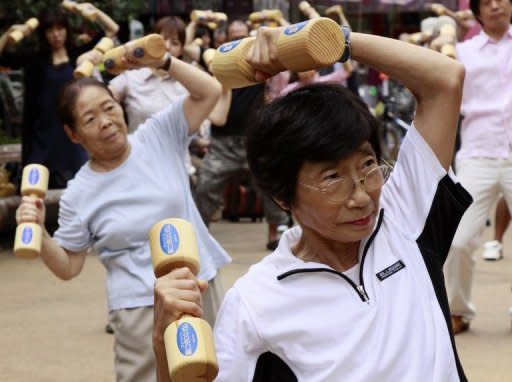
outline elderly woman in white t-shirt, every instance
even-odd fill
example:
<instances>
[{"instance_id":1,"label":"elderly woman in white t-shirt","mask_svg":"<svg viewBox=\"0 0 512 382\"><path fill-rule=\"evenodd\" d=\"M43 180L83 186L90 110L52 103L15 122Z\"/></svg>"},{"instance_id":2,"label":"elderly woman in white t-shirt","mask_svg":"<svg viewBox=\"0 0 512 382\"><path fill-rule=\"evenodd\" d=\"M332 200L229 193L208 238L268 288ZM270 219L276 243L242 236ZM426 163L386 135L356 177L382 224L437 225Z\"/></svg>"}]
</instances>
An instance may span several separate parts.
<instances>
[{"instance_id":1,"label":"elderly woman in white t-shirt","mask_svg":"<svg viewBox=\"0 0 512 382\"><path fill-rule=\"evenodd\" d=\"M188 137L195 132L214 107L220 96L221 86L213 77L178 59L167 56L149 63L150 68L164 70L184 86L189 94L175 100L165 109L147 120L134 133L129 135L122 108L106 85L93 79L80 79L69 82L61 94L58 110L66 131L72 141L83 146L89 154L89 160L80 170L62 195L59 207L59 227L52 238L44 227L45 209L43 200L24 197L17 211L17 222L38 222L43 228L41 258L49 269L58 277L64 280L72 279L81 272L88 250L94 249L107 270L107 289L109 308L115 335L115 365L117 381L129 382L156 381L152 344L154 275L151 263L148 233L153 224L167 217L178 217L190 221L195 227L200 252L201 268L200 277L211 282L204 298L206 316L213 322L220 297L214 281L218 269L230 261L229 256L209 234L193 201L184 159L188 144ZM129 48L124 60L132 67L140 66Z\"/></svg>"}]
</instances>

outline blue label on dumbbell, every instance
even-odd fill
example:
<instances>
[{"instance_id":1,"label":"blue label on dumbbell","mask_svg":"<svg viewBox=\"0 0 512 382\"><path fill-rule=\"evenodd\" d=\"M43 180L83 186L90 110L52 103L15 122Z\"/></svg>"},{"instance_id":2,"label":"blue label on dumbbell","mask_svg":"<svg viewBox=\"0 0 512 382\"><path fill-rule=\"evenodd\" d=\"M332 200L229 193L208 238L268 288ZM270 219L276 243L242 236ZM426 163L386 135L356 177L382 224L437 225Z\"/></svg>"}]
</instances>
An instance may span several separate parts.
<instances>
[{"instance_id":1,"label":"blue label on dumbbell","mask_svg":"<svg viewBox=\"0 0 512 382\"><path fill-rule=\"evenodd\" d=\"M300 23L294 24L285 28L283 32L285 35L289 36L295 34L301 30L307 25L308 21L305 21Z\"/></svg>"},{"instance_id":2,"label":"blue label on dumbbell","mask_svg":"<svg viewBox=\"0 0 512 382\"><path fill-rule=\"evenodd\" d=\"M219 47L219 52L222 53L226 53L232 50L238 46L240 44L241 40L234 40L236 41L229 42L224 44Z\"/></svg>"},{"instance_id":3,"label":"blue label on dumbbell","mask_svg":"<svg viewBox=\"0 0 512 382\"><path fill-rule=\"evenodd\" d=\"M24 227L21 236L21 240L23 244L29 244L32 242L33 236L33 232L31 227Z\"/></svg>"},{"instance_id":4,"label":"blue label on dumbbell","mask_svg":"<svg viewBox=\"0 0 512 382\"><path fill-rule=\"evenodd\" d=\"M176 338L178 348L183 355L187 356L191 356L196 352L198 344L198 340L196 332L193 327L193 326L186 322L179 325L177 331L177 340Z\"/></svg>"},{"instance_id":5,"label":"blue label on dumbbell","mask_svg":"<svg viewBox=\"0 0 512 382\"><path fill-rule=\"evenodd\" d=\"M175 227L171 224L166 224L162 226L160 233L160 245L163 252L168 255L172 254L176 252L179 246L180 242L179 235Z\"/></svg>"},{"instance_id":6,"label":"blue label on dumbbell","mask_svg":"<svg viewBox=\"0 0 512 382\"><path fill-rule=\"evenodd\" d=\"M28 178L28 182L30 185L34 185L38 183L40 178L40 176L39 172L37 168L32 168L29 173Z\"/></svg>"}]
</instances>

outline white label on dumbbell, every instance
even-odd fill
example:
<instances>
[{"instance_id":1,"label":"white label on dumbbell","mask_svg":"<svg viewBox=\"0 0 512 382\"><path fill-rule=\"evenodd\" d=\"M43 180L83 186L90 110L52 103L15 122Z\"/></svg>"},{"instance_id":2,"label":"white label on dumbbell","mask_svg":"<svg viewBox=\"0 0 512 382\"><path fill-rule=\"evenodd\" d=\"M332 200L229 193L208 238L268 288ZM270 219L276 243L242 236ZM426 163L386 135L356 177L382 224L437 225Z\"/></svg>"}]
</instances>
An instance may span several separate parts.
<instances>
[{"instance_id":1,"label":"white label on dumbbell","mask_svg":"<svg viewBox=\"0 0 512 382\"><path fill-rule=\"evenodd\" d=\"M160 245L163 252L168 255L175 253L178 250L180 242L179 235L175 227L171 224L166 224L162 226L160 233Z\"/></svg>"},{"instance_id":2,"label":"white label on dumbbell","mask_svg":"<svg viewBox=\"0 0 512 382\"><path fill-rule=\"evenodd\" d=\"M21 237L23 245L24 244L29 244L32 242L33 236L32 228L30 227L24 227Z\"/></svg>"},{"instance_id":3,"label":"white label on dumbbell","mask_svg":"<svg viewBox=\"0 0 512 382\"><path fill-rule=\"evenodd\" d=\"M39 172L37 168L32 168L29 173L28 177L28 181L30 185L35 185L38 183L40 176Z\"/></svg>"},{"instance_id":4,"label":"white label on dumbbell","mask_svg":"<svg viewBox=\"0 0 512 382\"><path fill-rule=\"evenodd\" d=\"M178 326L176 339L178 348L183 355L187 356L191 356L196 352L198 343L197 335L192 325L191 326L188 322L184 322Z\"/></svg>"},{"instance_id":5,"label":"white label on dumbbell","mask_svg":"<svg viewBox=\"0 0 512 382\"><path fill-rule=\"evenodd\" d=\"M283 33L288 36L295 34L301 30L307 25L308 21L305 21L303 22L291 25L284 29Z\"/></svg>"},{"instance_id":6,"label":"white label on dumbbell","mask_svg":"<svg viewBox=\"0 0 512 382\"><path fill-rule=\"evenodd\" d=\"M224 44L219 47L219 52L222 53L226 53L232 50L238 46L240 44L241 40L234 40L236 41L229 42Z\"/></svg>"}]
</instances>

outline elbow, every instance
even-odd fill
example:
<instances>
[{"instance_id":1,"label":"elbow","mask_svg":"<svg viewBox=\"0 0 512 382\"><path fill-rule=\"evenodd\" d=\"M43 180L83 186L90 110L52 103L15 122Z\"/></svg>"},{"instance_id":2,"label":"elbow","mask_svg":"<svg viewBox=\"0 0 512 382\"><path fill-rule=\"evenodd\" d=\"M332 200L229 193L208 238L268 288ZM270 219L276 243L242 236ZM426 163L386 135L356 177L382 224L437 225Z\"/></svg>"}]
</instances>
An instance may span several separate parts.
<instances>
[{"instance_id":1,"label":"elbow","mask_svg":"<svg viewBox=\"0 0 512 382\"><path fill-rule=\"evenodd\" d=\"M444 83L446 90L458 95L462 96L465 74L465 68L463 64L457 61L453 60L451 61L449 70L446 70L446 77Z\"/></svg>"}]
</instances>

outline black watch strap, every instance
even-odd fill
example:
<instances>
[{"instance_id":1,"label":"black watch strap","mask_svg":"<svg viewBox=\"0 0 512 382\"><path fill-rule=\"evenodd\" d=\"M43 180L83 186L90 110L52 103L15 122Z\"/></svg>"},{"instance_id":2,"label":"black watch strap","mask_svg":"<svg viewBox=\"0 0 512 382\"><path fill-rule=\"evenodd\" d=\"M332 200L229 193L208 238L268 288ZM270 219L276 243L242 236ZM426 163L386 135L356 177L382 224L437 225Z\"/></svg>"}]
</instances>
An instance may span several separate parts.
<instances>
[{"instance_id":1,"label":"black watch strap","mask_svg":"<svg viewBox=\"0 0 512 382\"><path fill-rule=\"evenodd\" d=\"M342 55L340 59L340 62L345 62L349 60L351 56L350 35L350 29L348 26L344 25L341 28L344 34L345 40L345 47Z\"/></svg>"},{"instance_id":2,"label":"black watch strap","mask_svg":"<svg viewBox=\"0 0 512 382\"><path fill-rule=\"evenodd\" d=\"M168 53L166 53L166 59L163 66L159 69L166 71L166 72L169 71L171 65L171 61L172 59L170 54Z\"/></svg>"}]
</instances>

